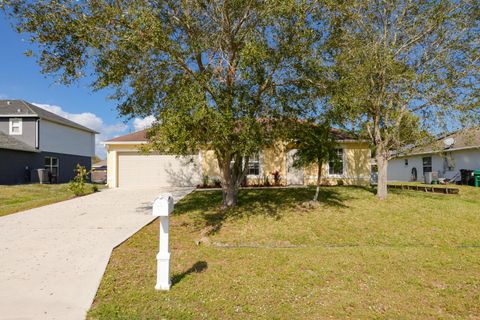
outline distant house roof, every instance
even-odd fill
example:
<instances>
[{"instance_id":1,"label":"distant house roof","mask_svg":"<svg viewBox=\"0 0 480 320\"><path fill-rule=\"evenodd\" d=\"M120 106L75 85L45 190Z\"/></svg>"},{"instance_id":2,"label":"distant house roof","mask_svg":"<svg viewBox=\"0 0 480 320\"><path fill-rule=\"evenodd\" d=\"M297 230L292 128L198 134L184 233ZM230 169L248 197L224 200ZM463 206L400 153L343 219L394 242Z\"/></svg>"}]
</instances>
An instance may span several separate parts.
<instances>
[{"instance_id":1,"label":"distant house roof","mask_svg":"<svg viewBox=\"0 0 480 320\"><path fill-rule=\"evenodd\" d=\"M21 151L30 152L38 152L40 151L27 144L11 136L0 131L0 149L5 149Z\"/></svg>"},{"instance_id":2,"label":"distant house roof","mask_svg":"<svg viewBox=\"0 0 480 320\"><path fill-rule=\"evenodd\" d=\"M106 140L107 145L110 142L147 142L148 140L147 135L147 131L146 129L144 130L138 131L114 138L107 141Z\"/></svg>"},{"instance_id":3,"label":"distant house roof","mask_svg":"<svg viewBox=\"0 0 480 320\"><path fill-rule=\"evenodd\" d=\"M443 137L437 138L434 142L424 146L420 146L412 149L412 151L407 154L401 156L424 154L429 154L443 152L449 152L459 150L471 149L480 148L480 128L469 128L463 130L457 131Z\"/></svg>"},{"instance_id":4,"label":"distant house roof","mask_svg":"<svg viewBox=\"0 0 480 320\"><path fill-rule=\"evenodd\" d=\"M97 162L93 164L92 163L92 168L99 168L106 167L107 165L107 160L102 160Z\"/></svg>"},{"instance_id":5,"label":"distant house roof","mask_svg":"<svg viewBox=\"0 0 480 320\"><path fill-rule=\"evenodd\" d=\"M15 116L22 117L36 117L50 121L67 126L75 128L93 133L98 133L98 132L55 114L44 109L22 100L0 100L0 117L11 117Z\"/></svg>"}]
</instances>

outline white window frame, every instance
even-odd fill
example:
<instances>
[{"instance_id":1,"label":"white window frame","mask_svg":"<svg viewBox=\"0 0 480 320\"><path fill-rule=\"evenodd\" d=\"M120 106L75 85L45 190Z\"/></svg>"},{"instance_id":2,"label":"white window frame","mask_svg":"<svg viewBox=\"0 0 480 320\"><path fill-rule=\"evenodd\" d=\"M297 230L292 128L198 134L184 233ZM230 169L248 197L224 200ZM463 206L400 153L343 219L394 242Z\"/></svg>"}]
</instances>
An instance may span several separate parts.
<instances>
[{"instance_id":1,"label":"white window frame","mask_svg":"<svg viewBox=\"0 0 480 320\"><path fill-rule=\"evenodd\" d=\"M12 135L22 135L23 129L23 123L22 118L10 118L9 121L9 134ZM13 130L14 128L18 128L19 131L18 132L14 132ZM18 124L14 124L14 122L18 122Z\"/></svg>"},{"instance_id":2,"label":"white window frame","mask_svg":"<svg viewBox=\"0 0 480 320\"><path fill-rule=\"evenodd\" d=\"M261 154L260 152L255 155L258 155L258 160L256 160L252 161L252 159L250 155L249 160L248 166L250 166L253 164L258 164L259 169L259 173L258 175L254 174L249 174L247 170L246 178L256 178L261 176L262 174L261 161ZM231 167L234 163L234 160L232 158L231 165Z\"/></svg>"},{"instance_id":3,"label":"white window frame","mask_svg":"<svg viewBox=\"0 0 480 320\"><path fill-rule=\"evenodd\" d=\"M262 175L261 168L261 157L260 153L256 153L258 154L252 155L257 157L257 160L252 160L251 156L250 158L249 156L249 161L248 165L249 167L247 170L250 170L250 167L252 165L258 164L258 174L251 174L247 171L247 177L259 177Z\"/></svg>"},{"instance_id":4,"label":"white window frame","mask_svg":"<svg viewBox=\"0 0 480 320\"><path fill-rule=\"evenodd\" d=\"M56 176L58 180L59 174L59 158L57 157L49 156L45 156L44 159L44 168L47 170L52 170L50 169L55 168L57 169L57 173ZM56 165L52 165L52 160L55 159L57 160ZM49 159L49 165L45 164L45 160L48 159Z\"/></svg>"},{"instance_id":5,"label":"white window frame","mask_svg":"<svg viewBox=\"0 0 480 320\"><path fill-rule=\"evenodd\" d=\"M343 178L345 175L346 164L345 149L343 148L336 148L336 152L338 152L338 150L342 150L342 159L341 157L342 165L342 173L340 174L330 174L330 159L328 160L327 165L327 175L328 177L337 178Z\"/></svg>"}]
</instances>

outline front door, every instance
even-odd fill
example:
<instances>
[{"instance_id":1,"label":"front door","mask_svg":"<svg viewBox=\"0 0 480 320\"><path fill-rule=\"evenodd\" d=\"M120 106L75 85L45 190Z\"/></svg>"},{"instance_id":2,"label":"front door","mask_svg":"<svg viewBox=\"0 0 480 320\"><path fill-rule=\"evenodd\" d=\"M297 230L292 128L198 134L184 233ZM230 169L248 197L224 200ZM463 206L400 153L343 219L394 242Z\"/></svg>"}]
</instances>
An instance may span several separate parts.
<instances>
[{"instance_id":1,"label":"front door","mask_svg":"<svg viewBox=\"0 0 480 320\"><path fill-rule=\"evenodd\" d=\"M303 169L294 168L293 165L293 158L296 151L294 148L293 150L289 150L287 153L287 174L286 181L287 185L303 185L304 183L304 174Z\"/></svg>"}]
</instances>

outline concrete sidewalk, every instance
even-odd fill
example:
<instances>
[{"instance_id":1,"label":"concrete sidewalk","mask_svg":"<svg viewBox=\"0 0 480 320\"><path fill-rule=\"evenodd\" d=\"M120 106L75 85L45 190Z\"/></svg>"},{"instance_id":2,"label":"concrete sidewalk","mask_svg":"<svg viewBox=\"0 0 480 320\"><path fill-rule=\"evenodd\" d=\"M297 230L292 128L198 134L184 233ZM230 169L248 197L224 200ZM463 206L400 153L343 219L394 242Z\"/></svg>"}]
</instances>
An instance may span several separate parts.
<instances>
[{"instance_id":1,"label":"concrete sidewalk","mask_svg":"<svg viewBox=\"0 0 480 320\"><path fill-rule=\"evenodd\" d=\"M84 319L93 300L109 259L112 249L153 220L151 213L151 204L155 197L164 192L172 192L176 202L194 189L188 188L177 189L171 188L151 190L105 190L98 193L6 216L0 218L0 319Z\"/></svg>"}]
</instances>

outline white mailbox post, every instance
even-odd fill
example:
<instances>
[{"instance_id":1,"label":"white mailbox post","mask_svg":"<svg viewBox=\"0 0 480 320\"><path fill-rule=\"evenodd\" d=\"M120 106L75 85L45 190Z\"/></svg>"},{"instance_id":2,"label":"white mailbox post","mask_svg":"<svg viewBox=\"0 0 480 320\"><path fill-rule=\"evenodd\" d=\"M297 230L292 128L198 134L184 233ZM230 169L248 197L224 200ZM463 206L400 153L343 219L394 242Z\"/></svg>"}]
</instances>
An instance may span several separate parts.
<instances>
[{"instance_id":1,"label":"white mailbox post","mask_svg":"<svg viewBox=\"0 0 480 320\"><path fill-rule=\"evenodd\" d=\"M171 285L169 274L169 263L170 259L169 244L169 214L173 211L174 203L173 197L170 193L166 193L159 196L153 203L153 216L159 216L160 222L159 251L157 255L157 281L155 289L160 290L169 290Z\"/></svg>"}]
</instances>

